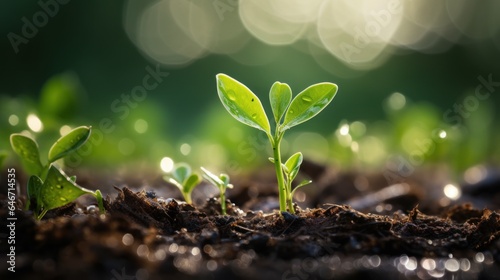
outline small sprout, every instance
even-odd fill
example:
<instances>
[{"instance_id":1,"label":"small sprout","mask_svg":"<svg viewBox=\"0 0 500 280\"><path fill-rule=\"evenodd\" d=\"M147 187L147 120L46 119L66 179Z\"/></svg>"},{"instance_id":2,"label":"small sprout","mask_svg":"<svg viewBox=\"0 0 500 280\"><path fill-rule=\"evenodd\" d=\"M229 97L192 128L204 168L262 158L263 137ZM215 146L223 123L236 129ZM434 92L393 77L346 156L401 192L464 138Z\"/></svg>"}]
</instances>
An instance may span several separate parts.
<instances>
[{"instance_id":1,"label":"small sprout","mask_svg":"<svg viewBox=\"0 0 500 280\"><path fill-rule=\"evenodd\" d=\"M313 182L310 180L304 180L300 183L292 190L292 183L298 174L301 165L303 160L303 156L301 152L297 152L288 159L282 166L283 171L284 175L284 182L286 187L287 193L291 196L287 198L288 208L293 209L292 199L293 199L296 189L300 188ZM274 158L268 158L274 164Z\"/></svg>"},{"instance_id":2,"label":"small sprout","mask_svg":"<svg viewBox=\"0 0 500 280\"><path fill-rule=\"evenodd\" d=\"M35 218L39 220L50 210L70 203L82 195L89 194L93 195L97 200L101 213L105 213L102 195L99 190L93 191L81 187L76 184L76 176L69 177L65 175L63 171L54 165L55 161L65 157L78 150L89 139L91 132L91 127L82 126L74 129L66 135L61 137L53 144L49 152L46 166L41 163L38 145L34 140L21 134L12 134L10 138L12 148L15 153L19 155L25 171L30 175L27 188L27 200L26 209L34 211Z\"/></svg>"},{"instance_id":3,"label":"small sprout","mask_svg":"<svg viewBox=\"0 0 500 280\"><path fill-rule=\"evenodd\" d=\"M82 195L87 194L93 195L97 201L101 212L104 211L102 193L98 190L94 192L79 186L60 170L53 165L51 165L47 174L47 178L40 187L42 180L35 175L30 177L30 182L34 183L33 189L36 195L36 213L39 213L37 218L40 219L44 216L47 211L53 209L63 206L75 200Z\"/></svg>"},{"instance_id":4,"label":"small sprout","mask_svg":"<svg viewBox=\"0 0 500 280\"><path fill-rule=\"evenodd\" d=\"M184 163L180 163L175 165L170 175L164 176L164 179L169 182L178 187L182 194L187 204L192 204L191 194L193 190L201 181L201 177L197 174L192 172L191 168L188 164Z\"/></svg>"},{"instance_id":5,"label":"small sprout","mask_svg":"<svg viewBox=\"0 0 500 280\"><path fill-rule=\"evenodd\" d=\"M274 151L274 156L272 161L274 164L278 183L280 208L281 212L288 211L294 213L292 198L291 182L298 172L302 158L302 154L295 154L283 165L280 152L280 144L286 130L287 130L312 118L322 111L334 98L338 89L337 85L330 83L320 83L312 85L305 89L292 99L292 92L289 86L285 83L275 82L272 86L269 94L270 102L275 124L275 129L273 134L271 131L271 127L267 116L258 97L249 89L244 85L236 80L224 74L216 75L218 95L225 109L237 120L247 125L265 132ZM307 184L306 181L298 185L298 188Z\"/></svg>"},{"instance_id":6,"label":"small sprout","mask_svg":"<svg viewBox=\"0 0 500 280\"><path fill-rule=\"evenodd\" d=\"M225 193L227 188L233 188L233 185L229 183L230 179L228 175L226 174L220 174L218 177L206 169L202 167L201 168L202 172L203 170L204 175L203 177L209 182L215 186L219 188L220 193L220 197L221 211L222 215L226 215L227 213L226 208Z\"/></svg>"}]
</instances>

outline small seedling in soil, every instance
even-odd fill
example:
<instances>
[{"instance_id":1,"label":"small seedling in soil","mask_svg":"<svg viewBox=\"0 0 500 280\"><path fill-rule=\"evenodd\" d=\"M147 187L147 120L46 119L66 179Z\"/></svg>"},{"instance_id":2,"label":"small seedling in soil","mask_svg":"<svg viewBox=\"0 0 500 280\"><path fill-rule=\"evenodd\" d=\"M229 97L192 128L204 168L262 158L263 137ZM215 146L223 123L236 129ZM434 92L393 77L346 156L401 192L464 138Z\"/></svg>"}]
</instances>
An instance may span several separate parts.
<instances>
[{"instance_id":1,"label":"small seedling in soil","mask_svg":"<svg viewBox=\"0 0 500 280\"><path fill-rule=\"evenodd\" d=\"M271 131L270 123L259 99L251 90L241 83L225 74L216 75L218 95L225 109L237 120L247 125L265 132L272 146L274 155L272 161L274 164L278 183L280 211L288 211L294 213L292 197L291 182L300 168L300 163L303 156L295 154L287 161L292 168L288 169L287 164L283 165L281 157L280 144L283 138L285 131L314 117L326 107L336 95L338 89L337 85L330 83L320 83L312 85L301 92L292 100L292 92L289 86L285 83L275 82L272 86L269 94L271 106L274 118L275 126L274 135ZM298 186L306 185L305 181Z\"/></svg>"},{"instance_id":2,"label":"small seedling in soil","mask_svg":"<svg viewBox=\"0 0 500 280\"><path fill-rule=\"evenodd\" d=\"M192 204L191 194L193 190L201 181L201 177L196 173L192 173L192 169L188 164L184 163L180 163L175 165L173 171L172 169L171 175L164 176L164 179L169 182L178 187L182 194L187 204Z\"/></svg>"},{"instance_id":3,"label":"small seedling in soil","mask_svg":"<svg viewBox=\"0 0 500 280\"><path fill-rule=\"evenodd\" d=\"M225 193L227 188L233 188L233 185L229 183L230 179L228 175L226 174L221 174L217 176L206 169L202 167L201 168L202 172L203 170L204 175L203 177L208 181L215 186L219 188L220 192L220 197L221 211L222 215L227 215L226 208Z\"/></svg>"},{"instance_id":4,"label":"small seedling in soil","mask_svg":"<svg viewBox=\"0 0 500 280\"><path fill-rule=\"evenodd\" d=\"M105 213L102 195L99 190L93 191L84 188L77 185L75 176L69 177L59 168L54 165L56 161L65 157L78 150L89 139L91 132L91 127L82 126L74 129L64 136L58 139L52 146L48 154L47 164L43 165L41 161L37 142L31 138L21 134L12 134L10 137L11 146L15 153L19 155L24 169L30 176L28 181L26 210L34 210L35 218L39 220L50 210L63 206L72 202L82 195L87 194L93 195L97 200L101 213Z\"/></svg>"}]
</instances>

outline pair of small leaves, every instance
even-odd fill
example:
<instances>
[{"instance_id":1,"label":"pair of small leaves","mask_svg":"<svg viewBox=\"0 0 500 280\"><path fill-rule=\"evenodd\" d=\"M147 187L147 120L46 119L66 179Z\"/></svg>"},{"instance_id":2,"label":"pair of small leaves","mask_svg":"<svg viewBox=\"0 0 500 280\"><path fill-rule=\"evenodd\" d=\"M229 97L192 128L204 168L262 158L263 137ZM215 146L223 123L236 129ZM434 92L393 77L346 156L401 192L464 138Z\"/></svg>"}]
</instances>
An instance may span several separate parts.
<instances>
[{"instance_id":1,"label":"pair of small leaves","mask_svg":"<svg viewBox=\"0 0 500 280\"><path fill-rule=\"evenodd\" d=\"M202 172L203 170L204 175L203 177L212 184L220 189L221 192L225 192L226 188L233 188L233 185L229 183L229 176L226 174L221 174L217 176L209 171L203 167L201 167Z\"/></svg>"},{"instance_id":2,"label":"pair of small leaves","mask_svg":"<svg viewBox=\"0 0 500 280\"><path fill-rule=\"evenodd\" d=\"M280 128L283 131L302 123L314 117L326 107L332 100L335 96L338 88L334 83L318 83L307 88L300 93L292 100L292 95L290 87L286 84L277 82L271 87L270 94L270 101L274 119L278 127L282 118L285 117ZM249 89L241 83L225 74L216 75L218 95L223 105L230 114L239 121L245 124L263 131L271 136L270 125L267 116L258 97Z\"/></svg>"},{"instance_id":3,"label":"pair of small leaves","mask_svg":"<svg viewBox=\"0 0 500 280\"><path fill-rule=\"evenodd\" d=\"M88 139L91 133L91 127L82 126L74 129L67 134L59 138L50 148L46 167L42 166L38 145L33 139L21 134L12 134L10 138L11 145L15 153L19 155L24 168L27 173L32 175L28 182L27 194L28 196L27 209L30 209L30 202L36 202L35 213L37 219L41 219L48 210L63 206L73 201L80 196L87 193L94 195L97 198L101 212L104 211L102 196L99 190L93 192L80 187L75 183L76 177L67 177L62 171L55 167L52 163L74 152L82 146Z\"/></svg>"},{"instance_id":4,"label":"pair of small leaves","mask_svg":"<svg viewBox=\"0 0 500 280\"><path fill-rule=\"evenodd\" d=\"M291 182L295 179L298 174L301 165L303 160L303 156L301 152L297 152L291 156L290 157L282 166L284 172L289 185L291 186ZM294 189L291 194L291 197L293 197L294 192L299 188L311 183L313 182L310 180L303 180L302 182L297 185ZM269 158L270 161L274 163L274 158Z\"/></svg>"},{"instance_id":5,"label":"pair of small leaves","mask_svg":"<svg viewBox=\"0 0 500 280\"><path fill-rule=\"evenodd\" d=\"M294 154L285 162L284 167L285 171L288 175L290 181L293 181L297 175L303 160L303 156L301 152L298 152Z\"/></svg>"},{"instance_id":6,"label":"pair of small leaves","mask_svg":"<svg viewBox=\"0 0 500 280\"><path fill-rule=\"evenodd\" d=\"M47 176L44 182L39 176L33 175L29 178L28 185L28 199L30 200L34 199L36 202L35 212L38 219L41 219L47 211L63 206L75 200L82 195L86 194L90 194L96 197L101 211L104 211L102 195L98 189L96 192L81 187L76 184L76 177L69 177L62 171L53 165L51 165L47 173Z\"/></svg>"},{"instance_id":7,"label":"pair of small leaves","mask_svg":"<svg viewBox=\"0 0 500 280\"><path fill-rule=\"evenodd\" d=\"M220 197L221 211L222 215L226 215L227 214L225 197L225 193L227 188L233 188L233 185L229 183L230 179L228 175L223 173L218 176L217 176L209 171L203 167L200 169L204 172L203 177L208 181L215 186L219 188L220 193Z\"/></svg>"},{"instance_id":8,"label":"pair of small leaves","mask_svg":"<svg viewBox=\"0 0 500 280\"><path fill-rule=\"evenodd\" d=\"M191 203L190 194L195 187L202 181L199 175L195 173L192 173L191 167L187 164L183 163L178 163L174 168L171 174L171 177L165 176L165 179L179 188L184 196L187 203Z\"/></svg>"},{"instance_id":9,"label":"pair of small leaves","mask_svg":"<svg viewBox=\"0 0 500 280\"><path fill-rule=\"evenodd\" d=\"M38 176L42 175L44 168L41 162L39 150L37 143L33 139L22 134L12 134L10 137L11 145L13 149L21 158L22 163L27 172ZM58 139L51 147L48 154L48 161L47 165L74 152L86 142L90 136L92 127L82 126L74 129L67 134Z\"/></svg>"},{"instance_id":10,"label":"pair of small leaves","mask_svg":"<svg viewBox=\"0 0 500 280\"><path fill-rule=\"evenodd\" d=\"M284 172L290 180L290 181L294 180L297 175L303 160L303 156L301 152L298 152L294 154L284 163L282 163L282 167ZM269 158L269 159L272 163L276 163L274 158Z\"/></svg>"}]
</instances>

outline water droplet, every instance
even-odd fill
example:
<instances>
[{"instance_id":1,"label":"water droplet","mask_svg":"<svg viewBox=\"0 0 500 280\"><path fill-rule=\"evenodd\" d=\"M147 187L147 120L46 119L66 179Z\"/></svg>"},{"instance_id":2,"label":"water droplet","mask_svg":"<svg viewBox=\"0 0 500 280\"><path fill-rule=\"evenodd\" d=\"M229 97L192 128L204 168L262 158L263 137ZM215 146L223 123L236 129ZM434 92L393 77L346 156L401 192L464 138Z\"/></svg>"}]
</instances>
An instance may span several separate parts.
<instances>
[{"instance_id":1,"label":"water droplet","mask_svg":"<svg viewBox=\"0 0 500 280\"><path fill-rule=\"evenodd\" d=\"M66 198L62 197L60 197L60 200L64 202L68 201L67 200Z\"/></svg>"},{"instance_id":2,"label":"water droplet","mask_svg":"<svg viewBox=\"0 0 500 280\"><path fill-rule=\"evenodd\" d=\"M301 98L304 102L311 102L312 100L312 98L306 95Z\"/></svg>"},{"instance_id":3,"label":"water droplet","mask_svg":"<svg viewBox=\"0 0 500 280\"><path fill-rule=\"evenodd\" d=\"M56 185L56 188L61 189L63 188L62 185Z\"/></svg>"},{"instance_id":4,"label":"water droplet","mask_svg":"<svg viewBox=\"0 0 500 280\"><path fill-rule=\"evenodd\" d=\"M98 212L98 208L94 205L89 205L86 209L89 214L97 214Z\"/></svg>"},{"instance_id":5,"label":"water droplet","mask_svg":"<svg viewBox=\"0 0 500 280\"><path fill-rule=\"evenodd\" d=\"M227 93L228 98L233 101L237 100L236 99L236 96L234 91L233 90L229 90Z\"/></svg>"},{"instance_id":6,"label":"water droplet","mask_svg":"<svg viewBox=\"0 0 500 280\"><path fill-rule=\"evenodd\" d=\"M62 179L62 178L59 177L57 180L60 182L64 181Z\"/></svg>"},{"instance_id":7,"label":"water droplet","mask_svg":"<svg viewBox=\"0 0 500 280\"><path fill-rule=\"evenodd\" d=\"M253 115L252 113L252 118L255 119L257 118L257 114L255 112Z\"/></svg>"},{"instance_id":8,"label":"water droplet","mask_svg":"<svg viewBox=\"0 0 500 280\"><path fill-rule=\"evenodd\" d=\"M290 109L289 112L290 114L294 114L294 110L292 109Z\"/></svg>"}]
</instances>

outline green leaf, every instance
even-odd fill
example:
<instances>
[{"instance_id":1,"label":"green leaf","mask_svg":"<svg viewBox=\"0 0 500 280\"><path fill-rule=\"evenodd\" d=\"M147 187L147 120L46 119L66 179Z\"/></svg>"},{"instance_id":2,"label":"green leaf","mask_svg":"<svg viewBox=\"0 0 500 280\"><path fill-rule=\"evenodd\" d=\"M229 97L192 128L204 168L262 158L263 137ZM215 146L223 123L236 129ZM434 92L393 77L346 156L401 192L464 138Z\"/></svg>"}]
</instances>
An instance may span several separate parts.
<instances>
[{"instance_id":1,"label":"green leaf","mask_svg":"<svg viewBox=\"0 0 500 280\"><path fill-rule=\"evenodd\" d=\"M223 173L219 175L220 180L223 182L226 188L233 188L233 185L228 182L230 182L230 178L228 174Z\"/></svg>"},{"instance_id":2,"label":"green leaf","mask_svg":"<svg viewBox=\"0 0 500 280\"><path fill-rule=\"evenodd\" d=\"M39 149L37 144L34 140L29 137L25 136L21 134L11 134L10 139L11 144L13 151L21 157L21 161L25 170L28 174L41 176L42 171L43 167L40 161Z\"/></svg>"},{"instance_id":3,"label":"green leaf","mask_svg":"<svg viewBox=\"0 0 500 280\"><path fill-rule=\"evenodd\" d=\"M48 172L47 177L41 189L40 189L38 201L40 201L42 205L43 210L46 211L59 207L63 206L75 200L82 195L87 194L91 194L95 196L94 192L86 189L79 186L75 183L67 176L60 170L53 165L51 165Z\"/></svg>"},{"instance_id":4,"label":"green leaf","mask_svg":"<svg viewBox=\"0 0 500 280\"><path fill-rule=\"evenodd\" d=\"M249 89L244 85L236 80L224 74L219 74L216 76L217 84L217 89L219 97L223 105L230 114L232 116L237 120L247 125L263 131L270 135L270 125L266 114L258 97Z\"/></svg>"},{"instance_id":5,"label":"green leaf","mask_svg":"<svg viewBox=\"0 0 500 280\"><path fill-rule=\"evenodd\" d=\"M233 188L233 185L229 183L230 179L229 175L223 173L218 176L218 177L205 168L201 167L201 170L204 172L203 177L204 178L212 184L222 190L220 191L222 192L227 188Z\"/></svg>"},{"instance_id":6,"label":"green leaf","mask_svg":"<svg viewBox=\"0 0 500 280\"><path fill-rule=\"evenodd\" d=\"M203 170L204 175L203 177L208 181L215 186L220 188L224 183L221 179L211 172L203 167L201 167L202 172Z\"/></svg>"},{"instance_id":7,"label":"green leaf","mask_svg":"<svg viewBox=\"0 0 500 280\"><path fill-rule=\"evenodd\" d=\"M289 180L292 181L297 175L303 160L303 156L301 152L298 152L294 154L286 161L285 165L289 175Z\"/></svg>"},{"instance_id":8,"label":"green leaf","mask_svg":"<svg viewBox=\"0 0 500 280\"><path fill-rule=\"evenodd\" d=\"M189 194L190 193L191 193L195 186L196 187L201 181L201 179L199 175L197 174L191 174L184 183L183 193L184 192Z\"/></svg>"},{"instance_id":9,"label":"green leaf","mask_svg":"<svg viewBox=\"0 0 500 280\"><path fill-rule=\"evenodd\" d=\"M178 163L174 168L173 173L172 171L172 176L176 181L182 185L186 184L185 183L185 182L191 174L192 173L191 168L188 164L184 163Z\"/></svg>"},{"instance_id":10,"label":"green leaf","mask_svg":"<svg viewBox=\"0 0 500 280\"><path fill-rule=\"evenodd\" d=\"M27 202L26 209L28 210L30 209L35 211L35 213L38 213L40 209L40 203L36 202L39 198L39 194L43 184L42 180L37 176L35 175L30 176L30 177L28 181L27 190ZM37 204L33 206L29 206L32 201L36 203Z\"/></svg>"},{"instance_id":11,"label":"green leaf","mask_svg":"<svg viewBox=\"0 0 500 280\"><path fill-rule=\"evenodd\" d=\"M97 201L99 209L100 209L100 213L103 214L105 213L104 202L104 200L101 192L99 191L101 190L96 190L94 194L95 197Z\"/></svg>"},{"instance_id":12,"label":"green leaf","mask_svg":"<svg viewBox=\"0 0 500 280\"><path fill-rule=\"evenodd\" d=\"M292 97L292 93L289 85L285 83L275 82L272 86L269 94L270 98L270 102L275 121L276 124L279 124L280 121L287 109L290 104Z\"/></svg>"},{"instance_id":13,"label":"green leaf","mask_svg":"<svg viewBox=\"0 0 500 280\"><path fill-rule=\"evenodd\" d=\"M338 87L332 83L318 83L307 88L295 97L287 110L283 124L282 131L284 131L292 127L302 123L314 117L328 105L336 95Z\"/></svg>"},{"instance_id":14,"label":"green leaf","mask_svg":"<svg viewBox=\"0 0 500 280\"><path fill-rule=\"evenodd\" d=\"M87 141L90 136L91 132L91 127L83 126L74 129L64 136L60 138L54 143L49 151L48 158L49 163L53 162L73 152L79 148Z\"/></svg>"},{"instance_id":15,"label":"green leaf","mask_svg":"<svg viewBox=\"0 0 500 280\"><path fill-rule=\"evenodd\" d=\"M313 180L305 180L298 184L291 193L291 194L292 199L294 195L296 190L313 182L311 181Z\"/></svg>"},{"instance_id":16,"label":"green leaf","mask_svg":"<svg viewBox=\"0 0 500 280\"><path fill-rule=\"evenodd\" d=\"M172 178L168 176L163 176L164 180L165 180L179 188L182 192L183 189L183 185L179 182L173 178Z\"/></svg>"}]
</instances>

